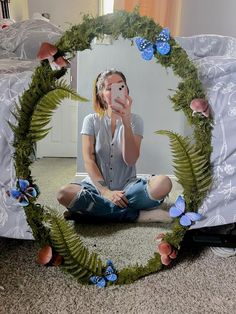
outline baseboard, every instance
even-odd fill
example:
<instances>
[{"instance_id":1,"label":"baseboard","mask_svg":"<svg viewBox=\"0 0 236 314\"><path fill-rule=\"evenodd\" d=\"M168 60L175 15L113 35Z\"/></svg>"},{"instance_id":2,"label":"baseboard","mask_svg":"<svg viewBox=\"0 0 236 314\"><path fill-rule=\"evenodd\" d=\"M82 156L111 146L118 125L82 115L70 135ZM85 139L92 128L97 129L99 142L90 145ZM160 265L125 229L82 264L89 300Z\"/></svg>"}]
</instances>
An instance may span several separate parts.
<instances>
[{"instance_id":1,"label":"baseboard","mask_svg":"<svg viewBox=\"0 0 236 314\"><path fill-rule=\"evenodd\" d=\"M84 179L87 175L87 173L77 172L76 171L76 176L75 174L76 179L80 181ZM177 179L176 176L172 175L168 175L167 173L167 175L172 181L177 183ZM137 174L137 177L142 177L146 178L145 177L147 178L151 175L149 174Z\"/></svg>"}]
</instances>

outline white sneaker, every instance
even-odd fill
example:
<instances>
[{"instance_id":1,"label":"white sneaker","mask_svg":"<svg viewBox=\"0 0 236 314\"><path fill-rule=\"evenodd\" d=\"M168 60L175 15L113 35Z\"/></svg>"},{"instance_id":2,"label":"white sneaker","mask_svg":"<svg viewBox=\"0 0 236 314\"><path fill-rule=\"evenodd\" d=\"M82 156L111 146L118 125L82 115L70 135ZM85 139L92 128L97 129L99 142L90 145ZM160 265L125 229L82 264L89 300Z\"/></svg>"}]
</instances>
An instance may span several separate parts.
<instances>
[{"instance_id":1,"label":"white sneaker","mask_svg":"<svg viewBox=\"0 0 236 314\"><path fill-rule=\"evenodd\" d=\"M236 256L236 248L220 247L211 247L211 249L214 253L216 255L222 257L227 257Z\"/></svg>"}]
</instances>

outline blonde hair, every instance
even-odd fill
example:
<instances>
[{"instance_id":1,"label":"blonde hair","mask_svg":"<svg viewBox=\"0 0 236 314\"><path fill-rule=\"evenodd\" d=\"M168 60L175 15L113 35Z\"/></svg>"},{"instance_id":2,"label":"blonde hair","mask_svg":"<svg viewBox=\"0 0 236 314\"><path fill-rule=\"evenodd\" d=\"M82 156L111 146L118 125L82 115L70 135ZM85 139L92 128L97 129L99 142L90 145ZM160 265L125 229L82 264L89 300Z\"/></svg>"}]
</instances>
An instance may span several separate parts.
<instances>
[{"instance_id":1,"label":"blonde hair","mask_svg":"<svg viewBox=\"0 0 236 314\"><path fill-rule=\"evenodd\" d=\"M105 79L111 75L116 74L120 76L123 80L127 87L128 90L128 88L125 75L121 72L114 69L110 69L100 73L97 77L94 83L93 101L93 105L95 112L102 116L104 115L107 108L107 106L106 102L102 99L101 94L105 86Z\"/></svg>"}]
</instances>

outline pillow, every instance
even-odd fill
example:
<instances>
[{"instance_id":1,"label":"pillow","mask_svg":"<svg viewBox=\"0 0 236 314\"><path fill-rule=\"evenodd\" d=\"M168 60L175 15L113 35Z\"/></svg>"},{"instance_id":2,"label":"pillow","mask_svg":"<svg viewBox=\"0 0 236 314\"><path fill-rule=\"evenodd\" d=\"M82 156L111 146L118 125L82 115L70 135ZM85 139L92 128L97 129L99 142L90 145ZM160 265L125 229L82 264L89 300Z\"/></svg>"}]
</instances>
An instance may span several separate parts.
<instances>
[{"instance_id":1,"label":"pillow","mask_svg":"<svg viewBox=\"0 0 236 314\"><path fill-rule=\"evenodd\" d=\"M40 46L42 42L47 42L54 43L62 36L62 31L56 26L50 23L45 20L33 19L35 20L29 20L16 23L1 31L0 32L0 48L13 52L21 59L35 59Z\"/></svg>"},{"instance_id":2,"label":"pillow","mask_svg":"<svg viewBox=\"0 0 236 314\"><path fill-rule=\"evenodd\" d=\"M14 23L15 23L15 21L11 19L1 19L0 17L0 30L3 29L7 28L8 26Z\"/></svg>"},{"instance_id":3,"label":"pillow","mask_svg":"<svg viewBox=\"0 0 236 314\"><path fill-rule=\"evenodd\" d=\"M0 59L7 59L12 58L10 59L15 58L17 58L16 54L12 52L6 51L8 50L2 49L0 47Z\"/></svg>"},{"instance_id":4,"label":"pillow","mask_svg":"<svg viewBox=\"0 0 236 314\"><path fill-rule=\"evenodd\" d=\"M198 70L199 78L202 82L211 108L214 119L214 124L212 134L212 141L213 151L211 157L214 178L213 185L198 211L205 217L200 221L195 223L191 228L200 228L208 226L214 226L232 223L236 222L236 143L235 139L236 129L236 125L235 121L236 117L236 39L231 37L212 35L202 35L187 38L181 37L175 39L186 51L189 57L194 63Z\"/></svg>"}]
</instances>

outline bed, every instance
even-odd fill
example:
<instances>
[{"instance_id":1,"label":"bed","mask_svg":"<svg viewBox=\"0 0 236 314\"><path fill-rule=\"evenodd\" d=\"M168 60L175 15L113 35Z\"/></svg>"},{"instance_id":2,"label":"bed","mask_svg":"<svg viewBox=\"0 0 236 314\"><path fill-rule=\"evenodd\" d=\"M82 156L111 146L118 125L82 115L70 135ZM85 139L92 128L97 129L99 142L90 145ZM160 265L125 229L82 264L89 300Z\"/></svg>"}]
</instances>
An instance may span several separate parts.
<instances>
[{"instance_id":1,"label":"bed","mask_svg":"<svg viewBox=\"0 0 236 314\"><path fill-rule=\"evenodd\" d=\"M236 110L236 39L230 37L213 35L200 35L192 37L179 37L175 39L185 50L198 69L200 79L204 85L215 121L212 138L213 150L211 158L214 176L214 184L199 210L205 218L190 228L198 228L228 224L236 221L236 145L233 137L236 130L235 118ZM15 175L12 157L13 149L11 145L13 134L7 121L14 123L11 113L18 98L28 86L33 72L38 63L35 57L42 41L47 41L53 43L61 36L62 31L54 25L42 20L30 20L13 24L4 30L0 31L0 150L1 161L0 166L0 236L12 238L27 239L32 239L31 231L26 221L23 209L5 194L8 189L15 185Z\"/></svg>"},{"instance_id":2,"label":"bed","mask_svg":"<svg viewBox=\"0 0 236 314\"><path fill-rule=\"evenodd\" d=\"M235 121L236 115L236 38L216 35L200 35L187 38L177 38L178 42L185 50L198 69L199 77L202 82L211 107L211 111L214 118L214 124L212 134L212 141L213 151L211 156L211 160L213 173L213 185L198 212L202 214L204 218L192 226L192 229L236 223L236 145L235 141L236 127Z\"/></svg>"},{"instance_id":3,"label":"bed","mask_svg":"<svg viewBox=\"0 0 236 314\"><path fill-rule=\"evenodd\" d=\"M39 63L36 59L37 53L42 42L46 41L53 43L61 36L62 32L58 27L44 20L37 19L33 19L12 24L7 28L0 30L0 123L0 214L0 236L12 238L25 239L32 239L31 229L27 224L23 208L17 205L15 201L7 196L6 191L15 186L15 174L12 156L14 152L11 144L13 140L13 133L8 122L14 123L14 118L11 113L14 109L19 97L28 86L35 68Z\"/></svg>"}]
</instances>

